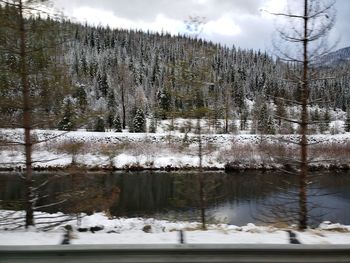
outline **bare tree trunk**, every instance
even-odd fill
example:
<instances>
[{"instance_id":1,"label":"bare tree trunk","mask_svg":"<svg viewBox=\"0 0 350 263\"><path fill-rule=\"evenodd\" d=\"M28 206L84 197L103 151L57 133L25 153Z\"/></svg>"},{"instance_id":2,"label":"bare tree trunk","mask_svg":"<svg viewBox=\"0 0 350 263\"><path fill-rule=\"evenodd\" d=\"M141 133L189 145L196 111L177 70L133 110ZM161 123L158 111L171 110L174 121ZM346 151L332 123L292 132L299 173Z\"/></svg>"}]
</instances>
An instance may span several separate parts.
<instances>
[{"instance_id":1,"label":"bare tree trunk","mask_svg":"<svg viewBox=\"0 0 350 263\"><path fill-rule=\"evenodd\" d=\"M202 229L205 230L206 228L206 219L205 210L206 206L205 193L204 185L203 170L203 151L201 133L201 127L200 118L197 119L198 137L198 147L199 167L198 183L199 191L199 196L200 214L202 226Z\"/></svg>"},{"instance_id":2,"label":"bare tree trunk","mask_svg":"<svg viewBox=\"0 0 350 263\"><path fill-rule=\"evenodd\" d=\"M206 223L205 206L205 198L203 176L202 171L199 175L199 189L200 205L201 221L202 225L202 229L205 230L206 228Z\"/></svg>"},{"instance_id":3,"label":"bare tree trunk","mask_svg":"<svg viewBox=\"0 0 350 263\"><path fill-rule=\"evenodd\" d=\"M228 125L229 115L229 106L228 99L228 95L227 93L229 92L225 92L224 102L225 108L225 134L229 134L228 133L229 128L228 130L229 123Z\"/></svg>"},{"instance_id":4,"label":"bare tree trunk","mask_svg":"<svg viewBox=\"0 0 350 263\"><path fill-rule=\"evenodd\" d=\"M301 162L299 178L299 223L298 227L301 231L307 228L307 217L308 213L307 208L307 184L308 162L307 136L308 122L308 114L307 110L308 100L309 87L308 78L308 17L308 0L304 0L304 16L303 18L304 22L303 55L303 71L301 87L301 102L302 106L301 113L301 122L300 127L301 139L300 143L301 149Z\"/></svg>"},{"instance_id":5,"label":"bare tree trunk","mask_svg":"<svg viewBox=\"0 0 350 263\"><path fill-rule=\"evenodd\" d=\"M121 92L122 108L122 125L123 129L126 129L126 114L125 99L124 85L122 85L121 88Z\"/></svg>"},{"instance_id":6,"label":"bare tree trunk","mask_svg":"<svg viewBox=\"0 0 350 263\"><path fill-rule=\"evenodd\" d=\"M28 77L27 61L26 42L27 41L26 32L24 21L22 0L20 0L18 5L19 9L20 37L20 75L22 87L23 119L24 136L25 158L25 171L26 201L26 214L25 225L27 229L30 226L34 225L34 214L33 210L34 204L33 185L32 170L32 152L31 129L31 113L30 90L30 85Z\"/></svg>"}]
</instances>

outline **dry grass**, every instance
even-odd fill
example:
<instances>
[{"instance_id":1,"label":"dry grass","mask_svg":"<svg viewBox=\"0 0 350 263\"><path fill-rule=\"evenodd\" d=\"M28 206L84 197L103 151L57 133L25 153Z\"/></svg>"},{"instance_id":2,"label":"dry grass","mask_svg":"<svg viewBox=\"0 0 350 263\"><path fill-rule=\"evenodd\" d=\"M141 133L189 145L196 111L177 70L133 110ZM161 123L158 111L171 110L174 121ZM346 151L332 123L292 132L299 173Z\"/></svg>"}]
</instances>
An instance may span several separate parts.
<instances>
[{"instance_id":1,"label":"dry grass","mask_svg":"<svg viewBox=\"0 0 350 263\"><path fill-rule=\"evenodd\" d=\"M79 154L83 154L90 148L87 144L83 142L76 141L70 140L72 141L65 141L61 143L56 145L56 150L60 153L65 153L71 155L72 160L71 163L73 165L77 164L77 157Z\"/></svg>"},{"instance_id":2,"label":"dry grass","mask_svg":"<svg viewBox=\"0 0 350 263\"><path fill-rule=\"evenodd\" d=\"M298 145L288 145L282 142L271 142L263 141L258 144L234 144L228 149L224 149L220 150L217 156L217 160L220 162L229 163L237 163L246 164L252 167L256 164L263 164L267 165L272 164L276 164L287 165L285 164L295 165L300 158L299 155L299 149ZM350 156L350 142L344 144L338 143L334 143L328 144L322 143L309 146L309 160L311 165L314 166L324 165L331 165L342 166L349 164Z\"/></svg>"}]
</instances>

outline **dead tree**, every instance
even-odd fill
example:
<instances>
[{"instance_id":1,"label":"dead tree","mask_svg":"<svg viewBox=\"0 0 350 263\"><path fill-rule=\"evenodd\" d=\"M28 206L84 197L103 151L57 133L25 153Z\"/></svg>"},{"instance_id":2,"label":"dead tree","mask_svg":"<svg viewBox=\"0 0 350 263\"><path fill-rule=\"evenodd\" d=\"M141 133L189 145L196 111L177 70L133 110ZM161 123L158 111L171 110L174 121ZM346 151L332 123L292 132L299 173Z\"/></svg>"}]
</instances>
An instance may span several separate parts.
<instances>
[{"instance_id":1,"label":"dead tree","mask_svg":"<svg viewBox=\"0 0 350 263\"><path fill-rule=\"evenodd\" d=\"M40 126L45 122L49 122L49 116L45 116L42 109L45 102L38 87L51 89L56 92L58 87L67 87L67 80L61 72L56 71L46 72L50 57L52 57L57 51L57 43L54 43L55 38L51 34L58 29L57 22L55 28L53 21L48 19L44 20L39 17L39 15L48 15L42 5L47 1L36 0L36 1L16 0L0 0L0 6L1 14L0 23L1 27L0 48L2 63L1 68L2 72L6 72L10 79L10 84L3 88L8 92L0 94L1 106L1 110L11 110L19 113L14 118L10 118L11 123L2 123L2 127L10 127L23 128L23 140L7 142L10 144L23 148L25 158L24 163L24 173L23 177L25 184L26 193L25 198L25 209L26 213L25 220L25 227L34 226L34 212L37 196L35 192L38 188L34 186L33 175L33 163L38 161L33 160L32 154L34 144L41 143L33 138L33 128ZM44 57L46 58L48 63L41 63ZM56 70L60 67L58 62L54 67ZM51 98L56 96L52 93ZM52 80L57 77L56 82ZM44 33L48 34L46 37Z\"/></svg>"},{"instance_id":2,"label":"dead tree","mask_svg":"<svg viewBox=\"0 0 350 263\"><path fill-rule=\"evenodd\" d=\"M326 42L327 33L332 29L335 20L334 7L334 1L301 0L292 2L285 13L272 13L276 16L283 19L283 25L276 31L283 42L274 45L278 55L281 60L289 64L289 70L285 80L295 85L298 96L292 103L299 105L300 109L300 119L296 120L285 119L299 125L299 140L297 143L300 147L299 153L298 168L299 183L298 184L298 201L299 205L298 220L298 228L302 230L306 229L308 225L308 173L310 160L308 150L310 145L307 136L310 123L308 113L308 108L311 102L309 97L311 86L318 80L317 75L317 65L322 57L330 51Z\"/></svg>"}]
</instances>

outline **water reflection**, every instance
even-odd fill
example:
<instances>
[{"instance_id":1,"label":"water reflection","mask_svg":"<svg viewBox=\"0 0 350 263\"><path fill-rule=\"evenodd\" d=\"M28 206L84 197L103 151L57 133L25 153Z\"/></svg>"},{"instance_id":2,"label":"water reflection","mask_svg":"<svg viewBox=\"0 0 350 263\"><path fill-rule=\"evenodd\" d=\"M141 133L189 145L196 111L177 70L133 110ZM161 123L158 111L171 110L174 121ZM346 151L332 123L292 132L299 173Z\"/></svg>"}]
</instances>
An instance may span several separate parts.
<instances>
[{"instance_id":1,"label":"water reflection","mask_svg":"<svg viewBox=\"0 0 350 263\"><path fill-rule=\"evenodd\" d=\"M199 211L201 200L199 196L198 179L198 174L192 173L141 172L137 173L74 173L64 175L49 173L39 173L35 175L37 186L46 180L51 179L40 192L43 198L39 200L38 206L44 206L51 203L58 203L51 207L44 207L40 210L51 212L59 211L72 214L82 212L89 213L104 211L113 216L125 216L132 217L137 216L156 217L162 219L189 220L199 220ZM295 211L296 205L296 190L297 177L273 172L262 173L254 171L229 174L219 172L206 172L203 176L203 188L205 195L205 209L209 222L223 222L239 225L243 225L249 222L262 223L275 220L282 221L292 216L282 209L289 208ZM312 223L317 224L325 219L350 225L350 173L315 173L313 180L315 182L310 190L310 200L316 207L311 211ZM0 199L2 208L18 210L23 208L22 201L24 197L23 184L17 175L4 173L0 175ZM283 212L284 219L279 217L278 210Z\"/></svg>"}]
</instances>

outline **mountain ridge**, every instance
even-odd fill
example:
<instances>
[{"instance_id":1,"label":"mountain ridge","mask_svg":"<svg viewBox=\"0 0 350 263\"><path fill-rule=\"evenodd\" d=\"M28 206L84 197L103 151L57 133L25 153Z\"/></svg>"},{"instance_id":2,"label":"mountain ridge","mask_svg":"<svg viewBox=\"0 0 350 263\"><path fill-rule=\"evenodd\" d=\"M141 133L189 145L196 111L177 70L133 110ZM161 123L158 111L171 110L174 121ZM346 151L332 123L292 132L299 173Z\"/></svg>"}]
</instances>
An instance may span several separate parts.
<instances>
[{"instance_id":1,"label":"mountain ridge","mask_svg":"<svg viewBox=\"0 0 350 263\"><path fill-rule=\"evenodd\" d=\"M348 63L350 60L350 45L349 47L345 47L329 53L329 54L324 55L321 59L321 64L324 66L328 66L335 67L344 64Z\"/></svg>"}]
</instances>

